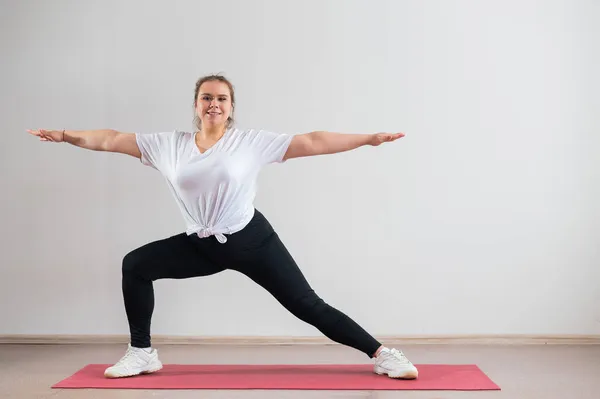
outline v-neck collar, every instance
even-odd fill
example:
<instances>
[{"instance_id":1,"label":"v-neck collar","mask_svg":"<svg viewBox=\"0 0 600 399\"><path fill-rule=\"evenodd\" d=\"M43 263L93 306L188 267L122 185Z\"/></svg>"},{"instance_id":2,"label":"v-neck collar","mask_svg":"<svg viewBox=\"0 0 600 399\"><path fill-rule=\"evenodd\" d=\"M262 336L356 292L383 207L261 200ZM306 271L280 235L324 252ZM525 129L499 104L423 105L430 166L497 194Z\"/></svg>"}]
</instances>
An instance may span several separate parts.
<instances>
[{"instance_id":1,"label":"v-neck collar","mask_svg":"<svg viewBox=\"0 0 600 399\"><path fill-rule=\"evenodd\" d=\"M192 136L192 142L195 154L202 156L205 156L212 152L214 148L218 146L225 138L229 133L231 129L232 128L227 128L221 138L218 140L210 147L203 152L201 152L196 142L196 138L198 131L195 131Z\"/></svg>"}]
</instances>

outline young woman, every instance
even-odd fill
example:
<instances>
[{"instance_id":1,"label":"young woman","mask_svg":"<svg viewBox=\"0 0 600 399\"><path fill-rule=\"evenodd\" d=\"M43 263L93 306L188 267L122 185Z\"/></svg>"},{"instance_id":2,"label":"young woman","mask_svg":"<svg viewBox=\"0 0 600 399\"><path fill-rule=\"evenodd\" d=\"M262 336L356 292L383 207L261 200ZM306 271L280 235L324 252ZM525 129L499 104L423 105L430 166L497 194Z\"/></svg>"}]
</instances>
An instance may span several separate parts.
<instances>
[{"instance_id":1,"label":"young woman","mask_svg":"<svg viewBox=\"0 0 600 399\"><path fill-rule=\"evenodd\" d=\"M233 87L227 79L217 74L201 78L196 82L194 96L195 123L198 130L194 132L177 131L151 134L124 133L111 130L72 131L68 130L28 130L42 141L67 143L90 150L123 153L140 159L142 163L158 170L164 177L186 223L186 231L174 236L149 243L124 256L122 267L122 289L131 338L125 355L114 365L106 369L105 377L114 378L155 372L163 368L155 349L151 347L150 329L154 303L153 281L160 279L180 279L210 275L229 269L242 273L264 288L283 306L301 320L312 325L333 341L360 350L374 360L374 372L394 378L417 379L418 371L400 350L386 348L348 316L325 302L314 291L268 221L254 206L257 176L263 166L294 158L337 153L368 145L375 146L402 138L404 134L347 134L319 131L295 135L279 134L264 130L240 129L233 126L235 96Z\"/></svg>"}]
</instances>

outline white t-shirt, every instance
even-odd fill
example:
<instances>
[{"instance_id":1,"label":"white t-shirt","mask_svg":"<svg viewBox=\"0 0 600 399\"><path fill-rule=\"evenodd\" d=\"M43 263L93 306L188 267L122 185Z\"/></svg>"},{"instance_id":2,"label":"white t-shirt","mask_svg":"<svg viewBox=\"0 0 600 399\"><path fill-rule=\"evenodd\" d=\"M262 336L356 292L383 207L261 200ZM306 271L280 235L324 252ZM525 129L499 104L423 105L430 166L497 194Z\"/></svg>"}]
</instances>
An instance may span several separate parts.
<instances>
[{"instance_id":1,"label":"white t-shirt","mask_svg":"<svg viewBox=\"0 0 600 399\"><path fill-rule=\"evenodd\" d=\"M260 169L269 163L282 162L293 135L275 133L263 130L228 128L221 139L205 152L201 153L195 143L195 133L179 131L147 134L136 134L137 143L141 153L141 162L158 170L164 176L185 220L188 235L197 234L200 238L215 235L220 243L226 242L225 234L231 234L241 230L247 225L254 215L254 201L256 193L256 182Z\"/></svg>"}]
</instances>

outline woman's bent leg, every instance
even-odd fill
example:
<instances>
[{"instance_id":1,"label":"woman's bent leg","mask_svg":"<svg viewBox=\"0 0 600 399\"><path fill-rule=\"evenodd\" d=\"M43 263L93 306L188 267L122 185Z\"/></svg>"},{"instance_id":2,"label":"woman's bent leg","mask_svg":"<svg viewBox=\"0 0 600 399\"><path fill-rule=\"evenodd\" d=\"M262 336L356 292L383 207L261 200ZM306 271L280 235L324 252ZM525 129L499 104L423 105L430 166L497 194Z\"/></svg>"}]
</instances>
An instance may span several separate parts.
<instances>
[{"instance_id":1,"label":"woman's bent leg","mask_svg":"<svg viewBox=\"0 0 600 399\"><path fill-rule=\"evenodd\" d=\"M122 267L122 290L131 336L131 346L141 348L151 347L150 329L152 316L154 308L154 299L153 281L160 279L181 279L215 274L223 270L208 260L201 250L197 238L190 237L184 233L150 243L149 243L129 253L124 257Z\"/></svg>"}]
</instances>

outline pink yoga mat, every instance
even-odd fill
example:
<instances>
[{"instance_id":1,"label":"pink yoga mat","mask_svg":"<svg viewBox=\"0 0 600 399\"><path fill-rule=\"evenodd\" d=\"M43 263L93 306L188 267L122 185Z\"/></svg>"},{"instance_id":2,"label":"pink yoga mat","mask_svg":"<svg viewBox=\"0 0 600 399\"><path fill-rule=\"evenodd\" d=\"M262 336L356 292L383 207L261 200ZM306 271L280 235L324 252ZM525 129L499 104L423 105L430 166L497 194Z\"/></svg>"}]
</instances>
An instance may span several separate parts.
<instances>
[{"instance_id":1,"label":"pink yoga mat","mask_svg":"<svg viewBox=\"0 0 600 399\"><path fill-rule=\"evenodd\" d=\"M164 365L163 369L153 374L117 379L108 379L103 376L103 371L110 365L90 364L78 371L73 375L55 384L51 388L90 388L113 389L268 389L291 390L470 390L500 390L476 365L417 365L420 374L418 380L397 380L374 374L372 364L350 365L186 365L174 364Z\"/></svg>"}]
</instances>

